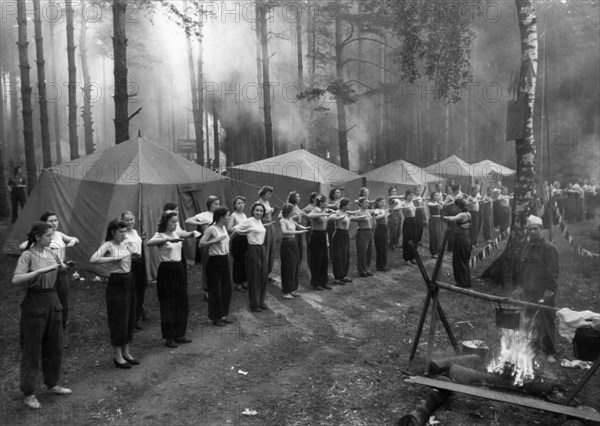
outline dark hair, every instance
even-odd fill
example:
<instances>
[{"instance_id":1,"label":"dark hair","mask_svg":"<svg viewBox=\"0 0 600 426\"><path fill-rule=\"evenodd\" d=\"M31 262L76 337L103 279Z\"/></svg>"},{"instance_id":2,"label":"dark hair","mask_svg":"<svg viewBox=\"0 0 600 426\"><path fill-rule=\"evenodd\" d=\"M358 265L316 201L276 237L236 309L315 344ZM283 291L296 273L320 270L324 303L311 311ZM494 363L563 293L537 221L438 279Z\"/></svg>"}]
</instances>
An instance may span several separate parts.
<instances>
[{"instance_id":1,"label":"dark hair","mask_svg":"<svg viewBox=\"0 0 600 426\"><path fill-rule=\"evenodd\" d=\"M409 191L408 189L405 193L405 199L408 198L409 195L414 195L414 191L409 189Z\"/></svg>"},{"instance_id":2,"label":"dark hair","mask_svg":"<svg viewBox=\"0 0 600 426\"><path fill-rule=\"evenodd\" d=\"M207 209L209 212L211 208L214 203L219 200L219 198L215 196L212 195L208 197L206 203Z\"/></svg>"},{"instance_id":3,"label":"dark hair","mask_svg":"<svg viewBox=\"0 0 600 426\"><path fill-rule=\"evenodd\" d=\"M290 192L287 199L287 203L295 205L296 203L297 205L297 196L300 194L296 191L291 191L293 192Z\"/></svg>"},{"instance_id":4,"label":"dark hair","mask_svg":"<svg viewBox=\"0 0 600 426\"><path fill-rule=\"evenodd\" d=\"M385 198L383 197L379 197L375 199L375 205L378 205L378 203L385 200Z\"/></svg>"},{"instance_id":5,"label":"dark hair","mask_svg":"<svg viewBox=\"0 0 600 426\"><path fill-rule=\"evenodd\" d=\"M388 195L391 195L391 193L394 189L395 190L397 191L397 187L396 186L392 186L388 188Z\"/></svg>"},{"instance_id":6,"label":"dark hair","mask_svg":"<svg viewBox=\"0 0 600 426\"><path fill-rule=\"evenodd\" d=\"M430 196L430 200L432 200L433 202L434 197L440 192L435 191L433 192L431 192Z\"/></svg>"},{"instance_id":7,"label":"dark hair","mask_svg":"<svg viewBox=\"0 0 600 426\"><path fill-rule=\"evenodd\" d=\"M455 200L455 205L459 207L461 210L463 212L467 210L466 208L467 204L465 200L461 198L459 198Z\"/></svg>"},{"instance_id":8,"label":"dark hair","mask_svg":"<svg viewBox=\"0 0 600 426\"><path fill-rule=\"evenodd\" d=\"M166 202L163 208L163 212L166 211L172 211L178 209L178 205L174 202Z\"/></svg>"},{"instance_id":9,"label":"dark hair","mask_svg":"<svg viewBox=\"0 0 600 426\"><path fill-rule=\"evenodd\" d=\"M462 185L456 184L455 184L451 186L452 191L455 192L460 190L461 186Z\"/></svg>"},{"instance_id":10,"label":"dark hair","mask_svg":"<svg viewBox=\"0 0 600 426\"><path fill-rule=\"evenodd\" d=\"M334 200L335 192L340 190L338 189L340 188L332 188L329 193L329 198L330 200Z\"/></svg>"},{"instance_id":11,"label":"dark hair","mask_svg":"<svg viewBox=\"0 0 600 426\"><path fill-rule=\"evenodd\" d=\"M175 216L178 216L178 213L174 211L170 210L171 211L167 211L163 212L160 219L157 227L157 231L160 233L164 232L167 230L167 226L169 219Z\"/></svg>"},{"instance_id":12,"label":"dark hair","mask_svg":"<svg viewBox=\"0 0 600 426\"><path fill-rule=\"evenodd\" d=\"M228 207L224 206L223 206L216 208L213 214L213 221L211 225L213 225L217 223L221 218L226 216L229 211Z\"/></svg>"},{"instance_id":13,"label":"dark hair","mask_svg":"<svg viewBox=\"0 0 600 426\"><path fill-rule=\"evenodd\" d=\"M258 195L262 197L263 196L268 192L274 192L274 188L270 186L264 186L259 190Z\"/></svg>"},{"instance_id":14,"label":"dark hair","mask_svg":"<svg viewBox=\"0 0 600 426\"><path fill-rule=\"evenodd\" d=\"M366 201L368 201L368 198L363 196L361 196L360 198L359 196L358 202L359 206L361 205Z\"/></svg>"},{"instance_id":15,"label":"dark hair","mask_svg":"<svg viewBox=\"0 0 600 426\"><path fill-rule=\"evenodd\" d=\"M126 210L122 212L120 216L120 219L124 220L125 216L130 215L134 217L135 219L135 215L131 212L132 211Z\"/></svg>"},{"instance_id":16,"label":"dark hair","mask_svg":"<svg viewBox=\"0 0 600 426\"><path fill-rule=\"evenodd\" d=\"M235 211L236 211L236 204L238 200L242 200L245 204L246 200L247 199L243 196L239 196L239 195L235 197L233 201L233 205L232 210Z\"/></svg>"},{"instance_id":17,"label":"dark hair","mask_svg":"<svg viewBox=\"0 0 600 426\"><path fill-rule=\"evenodd\" d=\"M45 211L40 217L40 221L43 222L47 222L50 216L57 216L57 218L58 218L57 214L51 211Z\"/></svg>"},{"instance_id":18,"label":"dark hair","mask_svg":"<svg viewBox=\"0 0 600 426\"><path fill-rule=\"evenodd\" d=\"M14 167L13 171L13 175L17 174L17 171L18 173L21 168L22 170L22 166L20 165L18 165Z\"/></svg>"},{"instance_id":19,"label":"dark hair","mask_svg":"<svg viewBox=\"0 0 600 426\"><path fill-rule=\"evenodd\" d=\"M339 205L339 209L343 209L342 208L347 206L350 202L350 199L346 198L342 198L340 201Z\"/></svg>"},{"instance_id":20,"label":"dark hair","mask_svg":"<svg viewBox=\"0 0 600 426\"><path fill-rule=\"evenodd\" d=\"M316 207L320 207L323 202L325 201L325 197L323 195L319 194L315 199L315 205Z\"/></svg>"},{"instance_id":21,"label":"dark hair","mask_svg":"<svg viewBox=\"0 0 600 426\"><path fill-rule=\"evenodd\" d=\"M105 241L110 241L113 239L114 235L114 231L119 230L117 229L127 228L127 224L123 221L119 219L113 219L108 225L106 234Z\"/></svg>"},{"instance_id":22,"label":"dark hair","mask_svg":"<svg viewBox=\"0 0 600 426\"><path fill-rule=\"evenodd\" d=\"M37 242L36 237L42 235L48 231L51 227L48 223L44 222L37 222L32 225L30 230L27 236L27 244L25 250L29 249L32 246Z\"/></svg>"},{"instance_id":23,"label":"dark hair","mask_svg":"<svg viewBox=\"0 0 600 426\"><path fill-rule=\"evenodd\" d=\"M365 191L368 191L368 188L367 187L363 187L360 189L359 196L360 197L366 196L365 195Z\"/></svg>"},{"instance_id":24,"label":"dark hair","mask_svg":"<svg viewBox=\"0 0 600 426\"><path fill-rule=\"evenodd\" d=\"M252 204L251 209L251 214L253 217L255 209L260 206L263 210L263 218L266 211L265 207L262 203L258 202L256 202Z\"/></svg>"},{"instance_id":25,"label":"dark hair","mask_svg":"<svg viewBox=\"0 0 600 426\"><path fill-rule=\"evenodd\" d=\"M318 192L312 192L310 196L309 201L311 204L315 201L316 197L320 195Z\"/></svg>"},{"instance_id":26,"label":"dark hair","mask_svg":"<svg viewBox=\"0 0 600 426\"><path fill-rule=\"evenodd\" d=\"M290 203L287 203L283 204L281 212L283 218L287 218L293 210L294 206Z\"/></svg>"}]
</instances>

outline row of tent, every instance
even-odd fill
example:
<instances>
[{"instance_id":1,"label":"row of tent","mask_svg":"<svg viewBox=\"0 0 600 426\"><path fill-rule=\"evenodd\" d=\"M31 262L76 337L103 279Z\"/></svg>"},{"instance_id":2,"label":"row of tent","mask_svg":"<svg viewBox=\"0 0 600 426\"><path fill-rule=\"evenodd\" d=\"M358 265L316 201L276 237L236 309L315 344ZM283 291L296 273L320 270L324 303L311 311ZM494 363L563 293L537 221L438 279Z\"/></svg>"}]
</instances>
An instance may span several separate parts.
<instances>
[{"instance_id":1,"label":"row of tent","mask_svg":"<svg viewBox=\"0 0 600 426\"><path fill-rule=\"evenodd\" d=\"M205 200L210 195L216 195L229 207L236 195L244 195L249 202L256 200L258 191L264 184L275 187L272 203L280 206L289 192L298 190L305 204L311 192L328 193L331 188L343 187L346 196L355 197L362 186L369 185L373 195L384 195L391 184L398 186L398 190L450 179L461 181L490 177L492 173L501 176L515 173L492 162L471 166L454 156L425 170L401 160L359 176L302 149L268 159L230 168L227 177L187 160L140 136L100 152L43 170L4 247L5 254L19 254L19 244L24 240L30 226L45 211L55 211L60 221L59 231L81 240L78 249L68 249L67 255L83 269L100 271L89 263L89 258L102 242L108 222L126 210L132 211L138 219L138 229L152 236L165 203L171 201L177 202L184 219L206 209ZM147 264L149 275L154 278L158 264L157 251L149 250ZM194 245L190 241L185 250L189 259L193 259Z\"/></svg>"}]
</instances>

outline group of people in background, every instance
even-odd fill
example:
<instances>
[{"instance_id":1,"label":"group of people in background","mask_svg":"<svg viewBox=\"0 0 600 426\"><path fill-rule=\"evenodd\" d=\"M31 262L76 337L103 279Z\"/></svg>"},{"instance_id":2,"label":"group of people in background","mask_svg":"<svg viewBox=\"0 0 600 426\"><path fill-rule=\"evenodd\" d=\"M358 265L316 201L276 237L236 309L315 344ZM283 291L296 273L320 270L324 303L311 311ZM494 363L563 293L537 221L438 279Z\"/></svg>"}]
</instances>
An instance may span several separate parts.
<instances>
[{"instance_id":1,"label":"group of people in background","mask_svg":"<svg viewBox=\"0 0 600 426\"><path fill-rule=\"evenodd\" d=\"M576 180L563 185L560 182L556 181L551 184L544 182L542 199L545 203L544 214L544 227L547 228L550 222L551 213L550 209L555 205L551 201L555 200L561 214L566 222L571 223L597 218L600 213L600 184L593 180Z\"/></svg>"}]
</instances>

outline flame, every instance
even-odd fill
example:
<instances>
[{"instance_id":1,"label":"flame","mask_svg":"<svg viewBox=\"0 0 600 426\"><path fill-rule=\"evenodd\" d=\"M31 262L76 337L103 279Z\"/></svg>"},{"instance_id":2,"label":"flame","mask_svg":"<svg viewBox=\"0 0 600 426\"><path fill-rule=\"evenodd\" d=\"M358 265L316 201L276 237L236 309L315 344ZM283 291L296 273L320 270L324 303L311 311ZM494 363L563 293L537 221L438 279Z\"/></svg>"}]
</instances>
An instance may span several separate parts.
<instances>
[{"instance_id":1,"label":"flame","mask_svg":"<svg viewBox=\"0 0 600 426\"><path fill-rule=\"evenodd\" d=\"M536 353L532 344L533 338L533 331L529 326L528 328L515 330L507 329L502 329L501 346L501 351L499 357L488 366L487 371L492 373L509 374L514 378L514 386L521 386L526 382L534 380L534 361Z\"/></svg>"}]
</instances>

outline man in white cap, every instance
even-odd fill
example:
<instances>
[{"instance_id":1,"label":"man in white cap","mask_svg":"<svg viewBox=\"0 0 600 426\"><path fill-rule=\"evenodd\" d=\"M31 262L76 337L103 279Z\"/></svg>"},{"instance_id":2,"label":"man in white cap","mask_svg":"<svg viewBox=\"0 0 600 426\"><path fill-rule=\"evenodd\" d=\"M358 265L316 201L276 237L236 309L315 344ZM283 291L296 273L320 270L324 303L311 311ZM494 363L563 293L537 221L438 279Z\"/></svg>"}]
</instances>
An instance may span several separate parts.
<instances>
[{"instance_id":1,"label":"man in white cap","mask_svg":"<svg viewBox=\"0 0 600 426\"><path fill-rule=\"evenodd\" d=\"M559 261L558 253L554 245L542 236L542 219L532 215L527 220L528 244L519 269L518 283L522 289L522 297L524 301L551 306L555 306L555 295L558 287ZM554 356L555 352L555 329L554 312L541 309L537 315L536 327L538 332L534 344L547 355L547 362L555 362ZM528 314L534 315L535 309Z\"/></svg>"}]
</instances>

